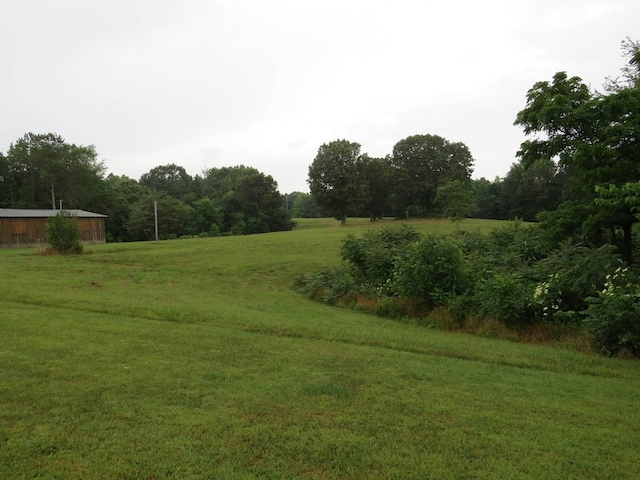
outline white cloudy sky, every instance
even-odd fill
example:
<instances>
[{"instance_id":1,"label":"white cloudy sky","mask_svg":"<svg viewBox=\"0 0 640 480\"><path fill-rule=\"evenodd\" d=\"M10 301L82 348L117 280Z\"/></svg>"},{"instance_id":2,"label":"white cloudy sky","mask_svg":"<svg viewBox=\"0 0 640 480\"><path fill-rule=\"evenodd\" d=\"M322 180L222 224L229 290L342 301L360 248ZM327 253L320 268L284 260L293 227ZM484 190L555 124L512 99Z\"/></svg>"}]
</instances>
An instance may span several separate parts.
<instances>
[{"instance_id":1,"label":"white cloudy sky","mask_svg":"<svg viewBox=\"0 0 640 480\"><path fill-rule=\"evenodd\" d=\"M376 157L390 154L396 142L414 134L434 134L467 144L475 159L475 178L505 176L524 137L512 121L524 106L526 91L538 80L548 80L561 69L599 89L607 76L616 76L624 63L619 43L627 36L640 41L640 0L302 0L64 1L0 0L0 151L6 153L10 144L27 132L59 134L70 143L95 146L111 173L137 178L155 166L176 163L193 175L211 167L250 165L275 178L282 193L307 190L307 171L320 145L341 138L362 144L362 151Z\"/></svg>"}]
</instances>

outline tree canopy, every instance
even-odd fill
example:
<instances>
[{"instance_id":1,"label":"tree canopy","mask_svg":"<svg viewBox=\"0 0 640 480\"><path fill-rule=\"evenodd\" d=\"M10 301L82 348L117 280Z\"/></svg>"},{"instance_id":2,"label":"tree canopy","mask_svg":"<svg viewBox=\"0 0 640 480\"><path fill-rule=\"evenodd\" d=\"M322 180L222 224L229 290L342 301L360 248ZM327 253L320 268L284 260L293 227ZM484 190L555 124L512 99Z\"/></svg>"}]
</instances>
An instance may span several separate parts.
<instances>
[{"instance_id":1,"label":"tree canopy","mask_svg":"<svg viewBox=\"0 0 640 480\"><path fill-rule=\"evenodd\" d=\"M621 250L625 259L630 262L632 255L632 225L638 220L628 204L619 203L615 209L610 203L606 209L595 201L598 188L617 187L640 180L640 143L637 135L640 130L640 85L638 81L640 68L640 44L627 40L622 44L627 60L623 81L610 82L605 93L594 92L577 77L570 77L564 72L557 72L551 81L537 82L527 94L527 106L518 113L515 123L523 128L529 138L522 145L518 154L525 169L544 159L553 160L568 177L564 192L565 202L557 212L548 212L542 218L558 241L575 234L588 235L592 242L602 243L606 240L616 244L616 229L622 230ZM558 215L574 217L572 222L557 222Z\"/></svg>"},{"instance_id":2,"label":"tree canopy","mask_svg":"<svg viewBox=\"0 0 640 480\"><path fill-rule=\"evenodd\" d=\"M94 146L80 146L68 143L57 134L38 134L28 133L10 145L6 157L0 158L0 174L3 179L2 199L0 197L0 205L18 208L59 208L61 200L66 208L94 208L100 203L101 185L105 171L104 163L97 159L97 153Z\"/></svg>"},{"instance_id":3,"label":"tree canopy","mask_svg":"<svg viewBox=\"0 0 640 480\"><path fill-rule=\"evenodd\" d=\"M396 209L398 213L410 209L430 213L434 212L434 204L438 188L451 181L457 180L464 181L470 179L474 160L467 146L460 142L450 142L442 137L428 134L429 135L414 135L401 140L394 146L391 161L394 170L393 179Z\"/></svg>"},{"instance_id":4,"label":"tree canopy","mask_svg":"<svg viewBox=\"0 0 640 480\"><path fill-rule=\"evenodd\" d=\"M158 166L153 168L148 172L142 175L139 181L140 185L157 191L161 191L175 198L182 199L191 192L191 185L193 178L188 174L184 168L175 164L167 164L169 165Z\"/></svg>"},{"instance_id":5,"label":"tree canopy","mask_svg":"<svg viewBox=\"0 0 640 480\"><path fill-rule=\"evenodd\" d=\"M469 150L462 142L453 143L437 135L414 135L398 142L394 147L393 155L382 158L373 158L360 151L360 145L346 140L338 140L321 146L309 170L308 182L312 194L320 209L344 222L347 214L366 214L373 220L387 214L398 216L430 215L435 213L434 204L438 188L454 180L469 181L472 170L473 159Z\"/></svg>"},{"instance_id":6,"label":"tree canopy","mask_svg":"<svg viewBox=\"0 0 640 480\"><path fill-rule=\"evenodd\" d=\"M315 158L309 169L308 182L311 192L320 208L345 224L348 211L357 211L364 203L367 197L367 186L363 174L363 160L360 154L360 145L346 140L337 140L326 144L321 145Z\"/></svg>"}]
</instances>

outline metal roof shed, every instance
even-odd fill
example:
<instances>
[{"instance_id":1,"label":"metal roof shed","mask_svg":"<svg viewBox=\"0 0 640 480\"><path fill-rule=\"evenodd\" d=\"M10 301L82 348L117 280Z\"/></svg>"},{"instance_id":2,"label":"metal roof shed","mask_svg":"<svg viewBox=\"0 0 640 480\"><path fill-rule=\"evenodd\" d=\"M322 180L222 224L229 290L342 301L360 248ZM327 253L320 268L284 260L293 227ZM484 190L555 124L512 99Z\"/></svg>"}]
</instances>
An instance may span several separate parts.
<instances>
[{"instance_id":1,"label":"metal roof shed","mask_svg":"<svg viewBox=\"0 0 640 480\"><path fill-rule=\"evenodd\" d=\"M58 214L61 210L9 209L0 209L0 248L36 246L46 245L46 224L48 219ZM82 210L65 210L71 214L77 217L82 234L82 243L105 243L105 220L107 216Z\"/></svg>"}]
</instances>

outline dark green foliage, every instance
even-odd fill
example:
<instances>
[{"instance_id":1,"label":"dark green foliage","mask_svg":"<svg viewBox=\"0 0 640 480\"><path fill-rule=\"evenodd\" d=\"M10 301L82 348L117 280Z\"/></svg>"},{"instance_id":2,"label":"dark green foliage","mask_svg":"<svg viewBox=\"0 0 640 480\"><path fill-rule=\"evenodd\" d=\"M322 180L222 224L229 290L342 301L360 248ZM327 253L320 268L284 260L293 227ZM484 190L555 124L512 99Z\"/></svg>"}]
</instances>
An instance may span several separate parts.
<instances>
[{"instance_id":1,"label":"dark green foliage","mask_svg":"<svg viewBox=\"0 0 640 480\"><path fill-rule=\"evenodd\" d=\"M640 277L632 272L627 268L620 267L607 276L603 290L595 297L590 298L584 323L592 334L596 347L605 354L612 355L624 352L631 355L640 356Z\"/></svg>"},{"instance_id":2,"label":"dark green foliage","mask_svg":"<svg viewBox=\"0 0 640 480\"><path fill-rule=\"evenodd\" d=\"M388 207L388 200L391 194L393 186L393 170L389 158L371 158L363 154L360 167L367 187L367 196L363 206L363 214L367 214L372 221L382 217Z\"/></svg>"},{"instance_id":3,"label":"dark green foliage","mask_svg":"<svg viewBox=\"0 0 640 480\"><path fill-rule=\"evenodd\" d=\"M155 167L141 176L140 181L123 176L110 175L104 179L104 165L98 161L95 147L69 144L56 134L37 135L30 133L11 145L6 156L0 153L0 207L13 208L58 208L61 200L65 207L95 211L107 215L105 230L107 241L130 241L154 239L153 200L159 202L159 229L161 238L174 238L204 234L208 235L260 233L293 229L292 217L284 207L275 180L253 168L242 166L206 170L203 176L193 178L180 166L173 164Z\"/></svg>"},{"instance_id":4,"label":"dark green foliage","mask_svg":"<svg viewBox=\"0 0 640 480\"><path fill-rule=\"evenodd\" d=\"M57 253L68 254L81 253L83 249L81 241L82 235L77 217L66 211L61 211L56 215L49 218L46 225L46 237L51 246Z\"/></svg>"},{"instance_id":5,"label":"dark green foliage","mask_svg":"<svg viewBox=\"0 0 640 480\"><path fill-rule=\"evenodd\" d=\"M416 229L405 225L380 229L382 230L366 232L360 239L350 234L343 242L341 252L341 258L349 263L352 269L353 276L369 290L388 291L396 259L402 253L406 246L419 240L421 236Z\"/></svg>"},{"instance_id":6,"label":"dark green foliage","mask_svg":"<svg viewBox=\"0 0 640 480\"><path fill-rule=\"evenodd\" d=\"M152 168L149 172L142 175L139 181L140 185L159 192L163 192L177 199L183 199L192 191L191 184L193 181L192 177L188 174L184 168L175 164L171 164Z\"/></svg>"},{"instance_id":7,"label":"dark green foliage","mask_svg":"<svg viewBox=\"0 0 640 480\"><path fill-rule=\"evenodd\" d=\"M614 246L608 244L598 248L589 248L583 245L564 242L560 248L552 252L545 258L533 265L533 273L538 282L534 296L535 303L542 311L543 317L566 318L574 318L587 307L586 299L595 295L604 287L606 272L612 272L622 264Z\"/></svg>"},{"instance_id":8,"label":"dark green foliage","mask_svg":"<svg viewBox=\"0 0 640 480\"><path fill-rule=\"evenodd\" d=\"M523 166L528 167L540 162L555 162L567 176L562 193L567 206L545 214L544 220L553 227L553 232L561 241L568 237L587 235L597 246L609 242L616 243L613 238L619 228L621 236L620 251L626 263L633 263L632 225L639 220L626 202L597 202L597 190L617 191L624 185L640 181L640 142L637 133L640 129L640 44L628 40L622 44L629 64L623 70L624 82L609 82L606 95L594 92L577 77L570 77L564 72L555 73L552 82L537 82L527 94L527 107L519 112L515 123L523 128L525 133L534 137L525 141L518 152Z\"/></svg>"},{"instance_id":9,"label":"dark green foliage","mask_svg":"<svg viewBox=\"0 0 640 480\"><path fill-rule=\"evenodd\" d=\"M400 141L394 146L391 161L393 167L394 203L394 209L397 215L410 215L414 213L429 214L434 213L434 204L438 188L454 180L466 181L470 179L474 160L467 146L460 142L451 142L437 135L413 135Z\"/></svg>"},{"instance_id":10,"label":"dark green foliage","mask_svg":"<svg viewBox=\"0 0 640 480\"><path fill-rule=\"evenodd\" d=\"M189 221L193 214L193 209L179 200L162 192L146 193L132 206L127 227L130 237L139 240L155 240L155 215L154 202L157 202L158 224L158 231L160 239L176 238L189 233L187 229Z\"/></svg>"},{"instance_id":11,"label":"dark green foliage","mask_svg":"<svg viewBox=\"0 0 640 480\"><path fill-rule=\"evenodd\" d=\"M15 197L17 190L16 181L12 172L9 160L1 151L0 153L0 208L12 208L15 204Z\"/></svg>"},{"instance_id":12,"label":"dark green foliage","mask_svg":"<svg viewBox=\"0 0 640 480\"><path fill-rule=\"evenodd\" d=\"M514 163L503 180L501 186L501 210L506 219L520 218L526 221L536 221L538 215L542 212L555 210L561 200L563 186L566 181L566 174L550 159L541 158L534 161Z\"/></svg>"},{"instance_id":13,"label":"dark green foliage","mask_svg":"<svg viewBox=\"0 0 640 480\"><path fill-rule=\"evenodd\" d=\"M2 201L4 205L14 208L59 208L59 202L61 198L66 208L75 208L100 210L103 198L101 186L105 169L104 164L97 159L98 155L94 146L80 146L68 143L57 134L38 134L28 133L10 145L7 154L0 162L0 173L7 185L2 193L10 196Z\"/></svg>"},{"instance_id":14,"label":"dark green foliage","mask_svg":"<svg viewBox=\"0 0 640 480\"><path fill-rule=\"evenodd\" d=\"M275 231L292 230L291 215L282 207L280 195L277 189L277 184L272 177L253 170L238 176L233 183L233 189L223 198L222 207L224 215L223 226L225 231L234 231L234 234L244 234L265 233ZM241 219L245 229L239 229L237 223Z\"/></svg>"},{"instance_id":15,"label":"dark green foliage","mask_svg":"<svg viewBox=\"0 0 640 480\"><path fill-rule=\"evenodd\" d=\"M191 203L192 213L189 225L190 232L205 232L210 236L220 236L220 230L219 226L222 221L222 213L220 207L216 206L210 198L202 198Z\"/></svg>"},{"instance_id":16,"label":"dark green foliage","mask_svg":"<svg viewBox=\"0 0 640 480\"><path fill-rule=\"evenodd\" d=\"M360 145L346 140L338 140L321 145L315 158L309 168L308 181L311 193L319 207L345 224L348 211L357 212L364 204L368 196L368 185L364 176L363 165L363 157L360 153Z\"/></svg>"},{"instance_id":17,"label":"dark green foliage","mask_svg":"<svg viewBox=\"0 0 640 480\"><path fill-rule=\"evenodd\" d=\"M207 170L204 177L190 178L182 168L175 165L155 168L144 177L143 195L129 207L127 226L128 239L147 240L153 237L153 200L158 200L159 229L161 239L202 235L210 236L227 235L239 235L289 230L293 227L290 214L284 208L274 179L250 167L241 166Z\"/></svg>"},{"instance_id":18,"label":"dark green foliage","mask_svg":"<svg viewBox=\"0 0 640 480\"><path fill-rule=\"evenodd\" d=\"M294 288L303 293L308 295L312 298L330 304L334 304L340 300L344 303L349 303L355 296L358 292L358 285L348 271L345 269L336 268L338 269L328 269L322 270L316 273L302 275L294 279Z\"/></svg>"},{"instance_id":19,"label":"dark green foliage","mask_svg":"<svg viewBox=\"0 0 640 480\"><path fill-rule=\"evenodd\" d=\"M525 323L533 317L530 306L532 295L530 286L518 274L510 273L499 273L491 278L481 282L475 300L477 304L477 313L498 320L511 327L515 327Z\"/></svg>"},{"instance_id":20,"label":"dark green foliage","mask_svg":"<svg viewBox=\"0 0 640 480\"><path fill-rule=\"evenodd\" d=\"M540 229L533 225L526 225L521 221L517 219L506 223L503 227L494 229L489 233L483 246L486 255L491 259L494 264L511 271L523 268L531 265L543 257L543 253L539 238Z\"/></svg>"},{"instance_id":21,"label":"dark green foliage","mask_svg":"<svg viewBox=\"0 0 640 480\"><path fill-rule=\"evenodd\" d=\"M459 244L452 239L445 237L427 236L405 248L396 261L394 267L392 282L392 289L398 296L423 300L434 306L443 305L451 298L463 292L466 287L467 279L465 274L463 254Z\"/></svg>"},{"instance_id":22,"label":"dark green foliage","mask_svg":"<svg viewBox=\"0 0 640 480\"><path fill-rule=\"evenodd\" d=\"M544 248L550 250L557 248L562 242L568 239L574 243L586 242L591 243L599 243L600 233L600 229L585 228L585 219L592 217L596 212L595 205L589 202L573 201L568 200L560 204L557 209L551 212L544 212L539 215L541 240Z\"/></svg>"},{"instance_id":23,"label":"dark green foliage","mask_svg":"<svg viewBox=\"0 0 640 480\"><path fill-rule=\"evenodd\" d=\"M107 216L105 223L106 234L108 242L133 241L142 239L135 236L130 228L132 209L143 196L149 193L149 190L142 186L135 180L125 176L118 176L112 174L108 175L103 183L105 195L105 200L104 205L101 211Z\"/></svg>"},{"instance_id":24,"label":"dark green foliage","mask_svg":"<svg viewBox=\"0 0 640 480\"><path fill-rule=\"evenodd\" d=\"M483 178L472 180L472 189L478 210L475 214L476 218L493 219L507 219L506 215L502 210L502 179L496 178L493 182Z\"/></svg>"}]
</instances>

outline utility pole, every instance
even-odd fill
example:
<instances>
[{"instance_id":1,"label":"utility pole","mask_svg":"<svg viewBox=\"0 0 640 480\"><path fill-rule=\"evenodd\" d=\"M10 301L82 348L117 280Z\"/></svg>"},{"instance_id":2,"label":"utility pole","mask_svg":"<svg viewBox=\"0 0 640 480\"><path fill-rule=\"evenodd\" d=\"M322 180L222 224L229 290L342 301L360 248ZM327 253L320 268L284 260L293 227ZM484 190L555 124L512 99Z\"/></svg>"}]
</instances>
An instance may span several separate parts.
<instances>
[{"instance_id":1,"label":"utility pole","mask_svg":"<svg viewBox=\"0 0 640 480\"><path fill-rule=\"evenodd\" d=\"M158 226L158 218L157 205L157 201L154 201L154 206L155 226L155 241L157 242L159 241Z\"/></svg>"}]
</instances>

